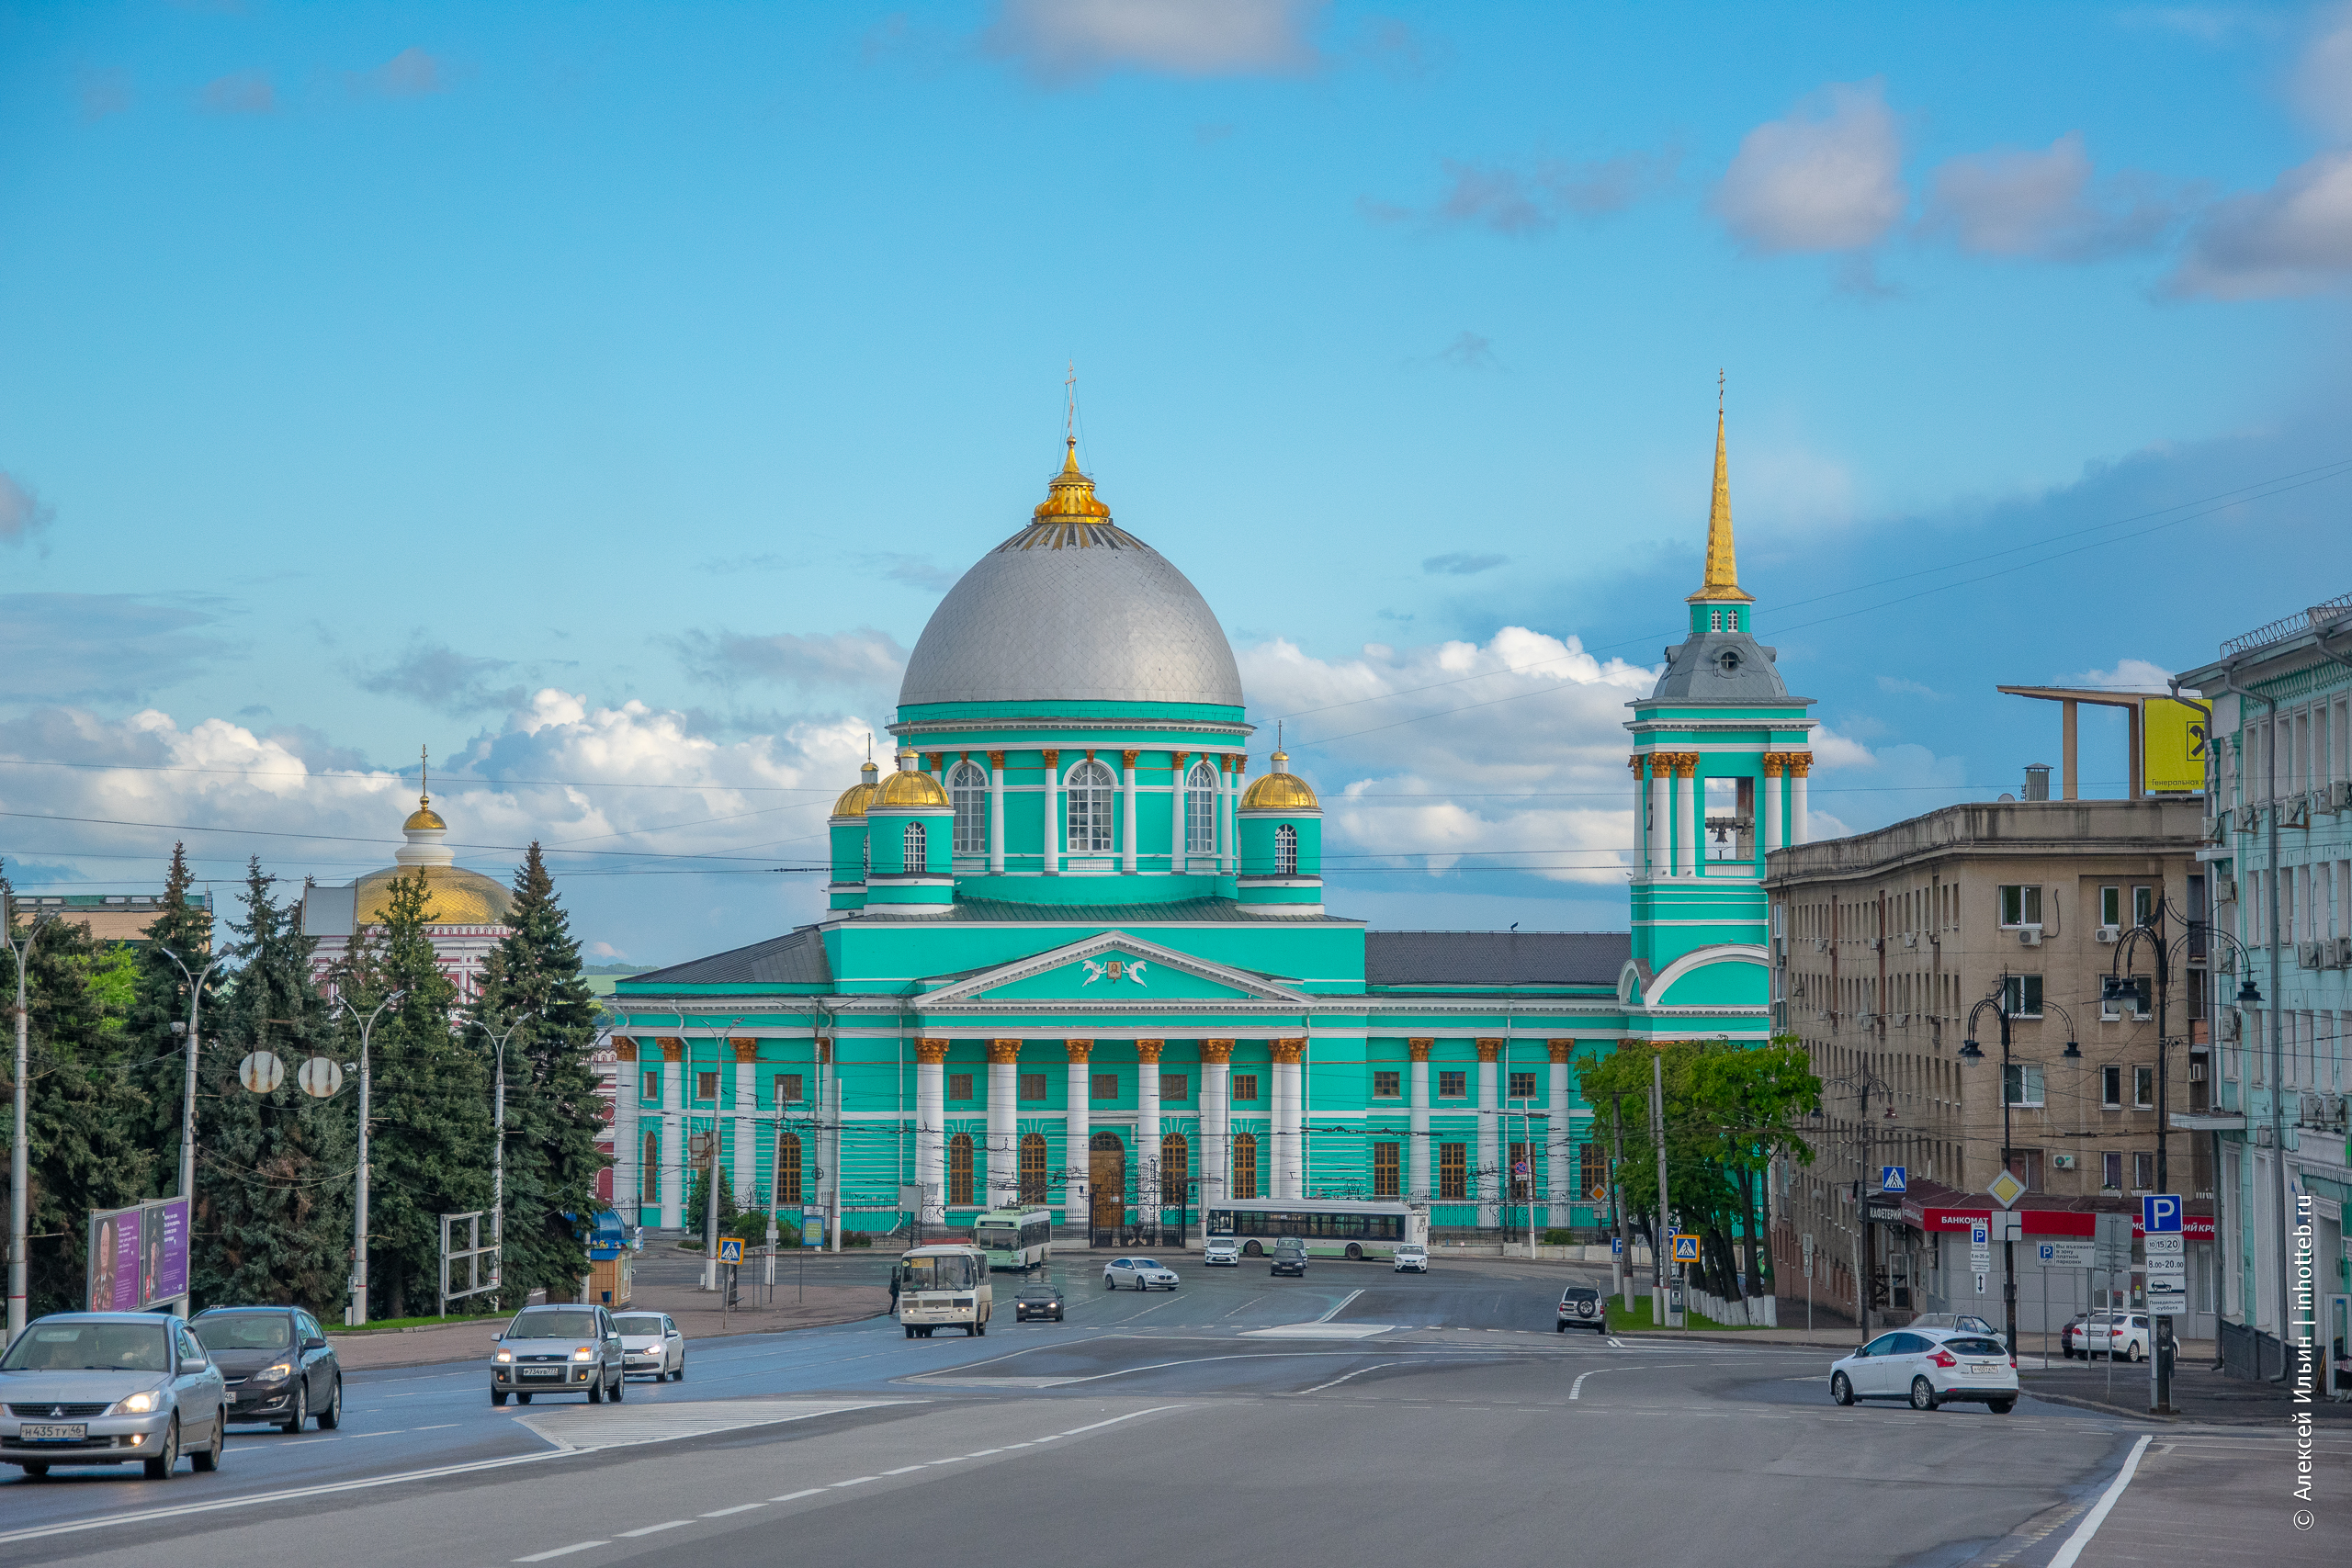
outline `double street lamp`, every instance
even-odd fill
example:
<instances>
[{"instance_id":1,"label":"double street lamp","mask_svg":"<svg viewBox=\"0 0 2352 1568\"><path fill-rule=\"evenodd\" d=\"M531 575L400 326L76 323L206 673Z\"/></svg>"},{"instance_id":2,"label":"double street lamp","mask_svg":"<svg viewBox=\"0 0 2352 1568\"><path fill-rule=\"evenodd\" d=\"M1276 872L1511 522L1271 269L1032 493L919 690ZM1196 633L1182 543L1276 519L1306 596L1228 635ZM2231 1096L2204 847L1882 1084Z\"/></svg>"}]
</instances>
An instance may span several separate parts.
<instances>
[{"instance_id":1,"label":"double street lamp","mask_svg":"<svg viewBox=\"0 0 2352 1568\"><path fill-rule=\"evenodd\" d=\"M12 900L0 894L0 941L5 941L14 959L16 976L13 1135L11 1156L11 1224L8 1245L7 1324L11 1339L24 1329L28 1319L28 1016L27 999L27 970L32 947L44 926L56 916L48 912L36 913L21 942L15 937L10 919Z\"/></svg>"},{"instance_id":2,"label":"double street lamp","mask_svg":"<svg viewBox=\"0 0 2352 1568\"><path fill-rule=\"evenodd\" d=\"M190 989L188 1019L172 1025L172 1032L185 1035L186 1046L183 1094L183 1114L178 1177L178 1196L189 1201L190 1225L194 1224L195 1176L195 1117L202 987L213 970L225 961L226 954L217 955L200 970L191 973L187 963L172 950L159 946L156 950L174 963ZM180 1303L181 1314L186 1316L192 1303L185 1296Z\"/></svg>"},{"instance_id":3,"label":"double street lamp","mask_svg":"<svg viewBox=\"0 0 2352 1568\"><path fill-rule=\"evenodd\" d=\"M399 1002L406 994L404 989L390 992L363 1020L355 1005L338 992L336 1001L360 1028L358 1113L351 1303L346 1311L346 1326L364 1326L368 1318L368 1237L370 1077L369 1042L373 1027L385 1010Z\"/></svg>"},{"instance_id":4,"label":"double street lamp","mask_svg":"<svg viewBox=\"0 0 2352 1568\"><path fill-rule=\"evenodd\" d=\"M2012 1012L2022 1012L2023 977L2002 975L1999 992L1976 1003L1969 1013L1963 1046L1959 1055L1963 1061L1981 1061L1984 1056L1974 1036L1977 1019L1988 1008L1995 1011L1998 1021L2002 1071L2003 1137L2001 1155L2003 1169L2007 1172L2012 1156L2012 1107L2023 1095L2011 1092ZM2014 1239L2005 1228L2003 1238L2005 1330L2010 1355L2014 1358L2018 1348L2017 1294ZM2044 1009L2057 1012L2066 1022L2068 1036L2063 1057L2079 1062L2081 1055L2072 1015L2060 1005L2044 1000ZM2018 978L2018 986L2014 1006L2008 981Z\"/></svg>"},{"instance_id":5,"label":"double street lamp","mask_svg":"<svg viewBox=\"0 0 2352 1568\"><path fill-rule=\"evenodd\" d=\"M536 1010L526 1010L514 1018L503 1032L493 1032L483 1024L483 1033L493 1042L494 1065L493 1126L492 1272L492 1286L503 1285L503 1142L505 1091L503 1056L508 1041L523 1023L536 1016Z\"/></svg>"}]
</instances>

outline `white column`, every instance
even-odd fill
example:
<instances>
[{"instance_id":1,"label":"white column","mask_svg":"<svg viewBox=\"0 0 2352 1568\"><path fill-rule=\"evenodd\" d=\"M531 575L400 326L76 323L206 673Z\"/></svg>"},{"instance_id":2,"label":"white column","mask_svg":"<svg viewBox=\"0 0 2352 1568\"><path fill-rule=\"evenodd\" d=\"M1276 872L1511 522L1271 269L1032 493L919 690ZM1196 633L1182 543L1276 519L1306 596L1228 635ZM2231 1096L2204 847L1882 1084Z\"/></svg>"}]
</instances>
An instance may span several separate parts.
<instances>
[{"instance_id":1,"label":"white column","mask_svg":"<svg viewBox=\"0 0 2352 1568\"><path fill-rule=\"evenodd\" d=\"M1672 842L1672 789L1671 770L1654 754L1650 758L1650 813L1647 871L1656 877L1671 874L1673 869L1670 858Z\"/></svg>"},{"instance_id":2,"label":"white column","mask_svg":"<svg viewBox=\"0 0 2352 1568\"><path fill-rule=\"evenodd\" d=\"M1570 1223L1571 1206L1577 1195L1570 1182L1573 1130L1568 1112L1569 1090L1569 1058L1573 1042L1552 1042L1546 1107L1550 1113L1544 1136L1547 1164L1545 1187L1548 1226L1563 1227Z\"/></svg>"},{"instance_id":3,"label":"white column","mask_svg":"<svg viewBox=\"0 0 2352 1568\"><path fill-rule=\"evenodd\" d=\"M732 1180L739 1207L751 1207L766 1177L766 1170L758 1158L758 1124L756 1117L757 1068L752 1062L756 1045L747 1043L738 1048L734 1068Z\"/></svg>"},{"instance_id":4,"label":"white column","mask_svg":"<svg viewBox=\"0 0 2352 1568\"><path fill-rule=\"evenodd\" d=\"M1807 790L1811 758L1807 753L1798 764L1790 783L1791 795L1789 840L1792 845L1803 844L1810 841L1809 825L1807 821Z\"/></svg>"},{"instance_id":5,"label":"white column","mask_svg":"<svg viewBox=\"0 0 2352 1568\"><path fill-rule=\"evenodd\" d=\"M944 1061L946 1041L917 1040L915 1182L922 1189L921 1221L927 1226L944 1223L945 1190L944 1122Z\"/></svg>"},{"instance_id":6,"label":"white column","mask_svg":"<svg viewBox=\"0 0 2352 1568\"><path fill-rule=\"evenodd\" d=\"M1240 793L1240 775L1224 765L1220 759L1219 774L1219 836L1223 871L1229 875L1238 873L1238 804Z\"/></svg>"},{"instance_id":7,"label":"white column","mask_svg":"<svg viewBox=\"0 0 2352 1568\"><path fill-rule=\"evenodd\" d=\"M1047 778L1047 788L1042 796L1045 812L1043 839L1045 875L1060 874L1061 829L1063 790L1057 750L1043 752Z\"/></svg>"},{"instance_id":8,"label":"white column","mask_svg":"<svg viewBox=\"0 0 2352 1568\"><path fill-rule=\"evenodd\" d=\"M1139 1175L1137 1190L1140 1209L1157 1222L1161 1209L1161 1190L1155 1178L1163 1166L1159 1073L1159 1060L1163 1041L1138 1041L1136 1153Z\"/></svg>"},{"instance_id":9,"label":"white column","mask_svg":"<svg viewBox=\"0 0 2352 1568\"><path fill-rule=\"evenodd\" d=\"M1066 1164L1069 1173L1065 1187L1065 1224L1085 1230L1091 1226L1091 1088L1088 1077L1091 1040L1068 1040L1064 1042L1068 1059L1066 1128Z\"/></svg>"},{"instance_id":10,"label":"white column","mask_svg":"<svg viewBox=\"0 0 2352 1568\"><path fill-rule=\"evenodd\" d=\"M616 1060L614 1127L615 1136L614 1209L631 1226L640 1224L642 1204L641 1135L639 1125L643 1070L637 1045L631 1043L625 1059Z\"/></svg>"},{"instance_id":11,"label":"white column","mask_svg":"<svg viewBox=\"0 0 2352 1568\"><path fill-rule=\"evenodd\" d=\"M989 870L993 874L1001 874L1005 869L1004 829L1003 817L1004 791L1003 751L992 750L988 753L989 765Z\"/></svg>"},{"instance_id":12,"label":"white column","mask_svg":"<svg viewBox=\"0 0 2352 1568\"><path fill-rule=\"evenodd\" d=\"M1136 772L1136 750L1127 750L1122 752L1121 787L1122 791L1122 846L1121 867L1123 873L1133 875L1137 870L1137 807Z\"/></svg>"},{"instance_id":13,"label":"white column","mask_svg":"<svg viewBox=\"0 0 2352 1568\"><path fill-rule=\"evenodd\" d=\"M1277 1044L1273 1069L1279 1091L1276 1128L1278 1196L1295 1200L1304 1198L1303 1068L1298 1053L1305 1042L1292 1045Z\"/></svg>"},{"instance_id":14,"label":"white column","mask_svg":"<svg viewBox=\"0 0 2352 1568\"><path fill-rule=\"evenodd\" d=\"M1429 1056L1431 1042L1425 1040L1409 1041L1410 1065L1409 1153L1410 1164L1406 1182L1406 1196L1413 1201L1427 1202L1432 1199L1430 1122L1430 1072Z\"/></svg>"},{"instance_id":15,"label":"white column","mask_svg":"<svg viewBox=\"0 0 2352 1568\"><path fill-rule=\"evenodd\" d=\"M998 1209L1014 1207L1019 1201L1019 1161L1017 1111L1019 1040L1000 1038L989 1043L987 1103L986 1188L989 1206Z\"/></svg>"},{"instance_id":16,"label":"white column","mask_svg":"<svg viewBox=\"0 0 2352 1568\"><path fill-rule=\"evenodd\" d=\"M1498 1173L1500 1163L1498 1127L1498 1041L1480 1040L1477 1043L1478 1058L1476 1179L1477 1224L1482 1229L1500 1226L1500 1182Z\"/></svg>"},{"instance_id":17,"label":"white column","mask_svg":"<svg viewBox=\"0 0 2352 1568\"><path fill-rule=\"evenodd\" d=\"M1758 809L1760 818L1762 852L1767 855L1781 846L1781 836L1782 815L1783 773L1781 765L1776 761L1768 763L1760 783Z\"/></svg>"},{"instance_id":18,"label":"white column","mask_svg":"<svg viewBox=\"0 0 2352 1568\"><path fill-rule=\"evenodd\" d=\"M840 1065L839 1043L835 1040L820 1043L821 1092L820 1137L816 1140L824 1169L819 1188L831 1234L831 1250L837 1254L841 1248L842 1184L842 1122L845 1101Z\"/></svg>"},{"instance_id":19,"label":"white column","mask_svg":"<svg viewBox=\"0 0 2352 1568\"><path fill-rule=\"evenodd\" d=\"M684 1144L682 1097L684 1066L673 1047L664 1043L662 1049L662 1089L661 1167L658 1181L660 1227L674 1231L682 1226L684 1177ZM682 1041L674 1049L683 1052Z\"/></svg>"},{"instance_id":20,"label":"white column","mask_svg":"<svg viewBox=\"0 0 2352 1568\"><path fill-rule=\"evenodd\" d=\"M1201 1202L1204 1210L1223 1202L1229 1190L1230 1160L1230 1041L1204 1041L1202 1049L1199 1160L1202 1188Z\"/></svg>"}]
</instances>

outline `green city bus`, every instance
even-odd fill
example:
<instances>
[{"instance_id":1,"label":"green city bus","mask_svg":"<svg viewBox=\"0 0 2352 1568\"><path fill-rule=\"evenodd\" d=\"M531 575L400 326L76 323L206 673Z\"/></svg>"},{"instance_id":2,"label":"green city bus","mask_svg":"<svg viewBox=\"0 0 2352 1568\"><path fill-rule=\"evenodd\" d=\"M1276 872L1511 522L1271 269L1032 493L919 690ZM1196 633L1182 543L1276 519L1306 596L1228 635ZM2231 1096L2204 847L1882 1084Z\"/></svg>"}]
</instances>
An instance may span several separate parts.
<instances>
[{"instance_id":1,"label":"green city bus","mask_svg":"<svg viewBox=\"0 0 2352 1568\"><path fill-rule=\"evenodd\" d=\"M1025 1269L1047 1261L1051 1258L1052 1219L1049 1210L1039 1208L989 1211L977 1215L973 1223L972 1244L986 1253L990 1269Z\"/></svg>"}]
</instances>

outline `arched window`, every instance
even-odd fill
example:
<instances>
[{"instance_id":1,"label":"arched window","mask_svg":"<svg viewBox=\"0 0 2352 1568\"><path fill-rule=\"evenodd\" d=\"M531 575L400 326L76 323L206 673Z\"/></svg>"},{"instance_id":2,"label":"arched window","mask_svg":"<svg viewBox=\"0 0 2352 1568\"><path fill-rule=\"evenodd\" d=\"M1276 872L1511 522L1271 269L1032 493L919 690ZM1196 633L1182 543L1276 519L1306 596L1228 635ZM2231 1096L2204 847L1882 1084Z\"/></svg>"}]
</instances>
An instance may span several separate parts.
<instances>
[{"instance_id":1,"label":"arched window","mask_svg":"<svg viewBox=\"0 0 2352 1568\"><path fill-rule=\"evenodd\" d=\"M1206 760L1195 763L1188 774L1185 811L1187 853L1193 855L1210 855L1216 852L1216 812L1217 772Z\"/></svg>"},{"instance_id":2,"label":"arched window","mask_svg":"<svg viewBox=\"0 0 2352 1568\"><path fill-rule=\"evenodd\" d=\"M1274 874L1281 876L1295 876L1297 873L1297 835L1295 828L1289 824L1282 824L1276 828L1274 852Z\"/></svg>"},{"instance_id":3,"label":"arched window","mask_svg":"<svg viewBox=\"0 0 2352 1568\"><path fill-rule=\"evenodd\" d=\"M969 1134L958 1133L947 1141L947 1202L952 1205L967 1205L974 1201L973 1143Z\"/></svg>"},{"instance_id":4,"label":"arched window","mask_svg":"<svg viewBox=\"0 0 2352 1568\"><path fill-rule=\"evenodd\" d=\"M1043 1134L1033 1132L1021 1135L1019 1155L1019 1179L1021 1202L1037 1206L1046 1201L1048 1179L1047 1141Z\"/></svg>"},{"instance_id":5,"label":"arched window","mask_svg":"<svg viewBox=\"0 0 2352 1568\"><path fill-rule=\"evenodd\" d=\"M1067 785L1069 833L1069 848L1071 853L1110 853L1114 848L1114 777L1106 765L1091 758L1070 771Z\"/></svg>"},{"instance_id":6,"label":"arched window","mask_svg":"<svg viewBox=\"0 0 2352 1568\"><path fill-rule=\"evenodd\" d=\"M904 869L910 873L918 873L927 869L927 836L924 824L911 820L905 825L903 836L904 852Z\"/></svg>"},{"instance_id":7,"label":"arched window","mask_svg":"<svg viewBox=\"0 0 2352 1568\"><path fill-rule=\"evenodd\" d=\"M660 1147L658 1134L650 1131L644 1134L643 1154L639 1172L639 1201L654 1202L659 1201Z\"/></svg>"},{"instance_id":8,"label":"arched window","mask_svg":"<svg viewBox=\"0 0 2352 1568\"><path fill-rule=\"evenodd\" d=\"M1160 1200L1163 1206L1177 1207L1185 1204L1189 1170L1189 1147L1182 1134L1169 1134L1161 1140L1160 1178L1161 1191Z\"/></svg>"},{"instance_id":9,"label":"arched window","mask_svg":"<svg viewBox=\"0 0 2352 1568\"><path fill-rule=\"evenodd\" d=\"M988 774L978 765L967 760L959 762L950 774L949 786L955 815L953 847L956 854L979 854L988 852L989 822Z\"/></svg>"},{"instance_id":10,"label":"arched window","mask_svg":"<svg viewBox=\"0 0 2352 1568\"><path fill-rule=\"evenodd\" d=\"M780 1204L796 1204L803 1201L802 1188L802 1145L797 1134L786 1133L781 1136L777 1152L777 1180Z\"/></svg>"},{"instance_id":11,"label":"arched window","mask_svg":"<svg viewBox=\"0 0 2352 1568\"><path fill-rule=\"evenodd\" d=\"M1233 1198L1237 1200L1255 1200L1258 1196L1258 1160L1257 1141L1253 1134L1235 1134L1232 1141L1231 1182Z\"/></svg>"}]
</instances>

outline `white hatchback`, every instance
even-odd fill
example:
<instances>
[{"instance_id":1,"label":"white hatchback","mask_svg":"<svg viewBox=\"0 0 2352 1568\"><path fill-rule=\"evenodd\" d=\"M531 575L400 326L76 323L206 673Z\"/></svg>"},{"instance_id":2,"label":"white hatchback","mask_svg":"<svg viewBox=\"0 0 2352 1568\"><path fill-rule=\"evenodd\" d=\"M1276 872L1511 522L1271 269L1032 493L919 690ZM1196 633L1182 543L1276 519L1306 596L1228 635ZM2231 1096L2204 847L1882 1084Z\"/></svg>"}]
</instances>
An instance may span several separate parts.
<instances>
[{"instance_id":1,"label":"white hatchback","mask_svg":"<svg viewBox=\"0 0 2352 1568\"><path fill-rule=\"evenodd\" d=\"M1422 1244L1400 1243L1396 1247L1394 1254L1394 1271L1415 1271L1426 1273L1429 1266L1427 1249Z\"/></svg>"},{"instance_id":2,"label":"white hatchback","mask_svg":"<svg viewBox=\"0 0 2352 1568\"><path fill-rule=\"evenodd\" d=\"M1204 1266L1227 1267L1238 1267L1239 1252L1238 1244L1231 1238L1209 1239L1204 1245L1203 1261Z\"/></svg>"},{"instance_id":3,"label":"white hatchback","mask_svg":"<svg viewBox=\"0 0 2352 1568\"><path fill-rule=\"evenodd\" d=\"M1833 1364L1829 1388L1835 1403L1849 1406L1862 1399L1905 1399L1916 1409L1928 1411L1951 1401L1984 1403L1996 1415L2010 1413L2020 1394L2014 1359L1997 1339L1969 1332L1935 1329L1917 1329L1889 1332Z\"/></svg>"},{"instance_id":4,"label":"white hatchback","mask_svg":"<svg viewBox=\"0 0 2352 1568\"><path fill-rule=\"evenodd\" d=\"M1104 1289L1109 1290L1125 1287L1142 1290L1156 1288L1177 1289L1179 1278L1175 1271L1149 1258L1122 1258L1106 1264L1103 1278Z\"/></svg>"}]
</instances>

